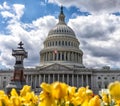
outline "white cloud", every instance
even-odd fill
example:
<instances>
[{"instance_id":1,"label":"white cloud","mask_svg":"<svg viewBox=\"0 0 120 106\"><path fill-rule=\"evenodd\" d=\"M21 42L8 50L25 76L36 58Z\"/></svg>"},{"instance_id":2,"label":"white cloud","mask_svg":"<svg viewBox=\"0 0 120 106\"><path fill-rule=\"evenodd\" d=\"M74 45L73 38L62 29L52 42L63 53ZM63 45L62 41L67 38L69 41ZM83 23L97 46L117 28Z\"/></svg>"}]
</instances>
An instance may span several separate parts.
<instances>
[{"instance_id":1,"label":"white cloud","mask_svg":"<svg viewBox=\"0 0 120 106\"><path fill-rule=\"evenodd\" d=\"M1 5L0 6L0 10L4 10L3 9L9 10L10 8L10 6L8 6L7 2L5 2Z\"/></svg>"},{"instance_id":2,"label":"white cloud","mask_svg":"<svg viewBox=\"0 0 120 106\"><path fill-rule=\"evenodd\" d=\"M4 1L3 5L0 5L1 10L0 13L1 14L3 18L7 19L8 18L12 18L12 20L8 22L13 22L17 20L21 20L20 19L22 16L24 12L25 11L23 11L25 7L23 6L25 5L19 4L15 4L10 7L11 6L7 6L9 5L5 2ZM14 20L13 21L13 19L14 19Z\"/></svg>"},{"instance_id":3,"label":"white cloud","mask_svg":"<svg viewBox=\"0 0 120 106\"><path fill-rule=\"evenodd\" d=\"M1 63L0 65L3 66L9 67L13 67L14 65L15 58L11 55L12 53L12 49L16 49L18 47L18 43L21 41L23 41L24 45L24 47L28 53L28 57L29 58L25 59L25 65L26 67L31 66L35 67L35 66L40 64L40 57L39 53L43 46L43 42L45 39L48 33L48 32L56 23L57 22L54 16L47 16L36 19L38 20L33 20L33 22L28 24L26 23L22 23L20 20L20 19L24 12L24 6L22 5L16 4L12 6L13 11L14 10L11 14L11 10L6 10L1 12L3 12L2 15L7 18L9 17L12 18L6 21L8 23L7 27L6 27L9 32L9 35L4 34L0 34L0 59ZM7 14L4 13L8 12L7 13Z\"/></svg>"},{"instance_id":4,"label":"white cloud","mask_svg":"<svg viewBox=\"0 0 120 106\"><path fill-rule=\"evenodd\" d=\"M17 18L19 20L22 16L24 13L23 9L25 8L24 5L16 4L14 4L13 7L15 11L16 16L16 20Z\"/></svg>"},{"instance_id":5,"label":"white cloud","mask_svg":"<svg viewBox=\"0 0 120 106\"><path fill-rule=\"evenodd\" d=\"M115 68L120 66L120 62L119 64L120 58L120 53L117 51L120 51L120 46L119 48L120 42L119 43L120 39L120 17L113 15L108 15L103 14L105 15L92 15L85 17L87 16L79 16L75 19L70 19L68 23L69 26L71 26L75 32L81 43L80 48L82 48L82 49L84 53L84 58L83 56L84 63L87 66L92 67L96 66L97 67L105 65L110 65L110 66Z\"/></svg>"},{"instance_id":6,"label":"white cloud","mask_svg":"<svg viewBox=\"0 0 120 106\"><path fill-rule=\"evenodd\" d=\"M10 67L14 65L13 58L11 54L12 50L11 52L12 49L16 49L18 45L17 44L21 41L23 41L26 51L28 51L28 59L26 59L26 66L34 66L39 65L39 57L40 59L39 53L43 46L43 42L45 39L47 35L47 34L51 27L53 27L54 24L51 22L56 23L56 21L55 17L51 16L47 16L38 19L34 21L30 25L28 24L21 23L18 21L17 21L13 24L10 23L8 26L8 28L10 31L10 35L0 35L0 42L1 52L0 59L2 62L2 64L6 64L6 66L10 66ZM53 21L49 22L50 18ZM44 19L44 23L43 21ZM28 30L29 29L31 30Z\"/></svg>"},{"instance_id":7,"label":"white cloud","mask_svg":"<svg viewBox=\"0 0 120 106\"><path fill-rule=\"evenodd\" d=\"M11 13L7 11L3 11L5 12L1 12L1 16L2 14L3 18L7 18L10 17L10 18L15 16Z\"/></svg>"},{"instance_id":8,"label":"white cloud","mask_svg":"<svg viewBox=\"0 0 120 106\"><path fill-rule=\"evenodd\" d=\"M108 13L119 12L120 10L119 8L120 4L120 0L70 0L68 3L68 0L48 0L48 2L53 3L57 3L55 4L66 6L66 7L75 6L79 8L83 11L87 11L93 14L104 13Z\"/></svg>"}]
</instances>

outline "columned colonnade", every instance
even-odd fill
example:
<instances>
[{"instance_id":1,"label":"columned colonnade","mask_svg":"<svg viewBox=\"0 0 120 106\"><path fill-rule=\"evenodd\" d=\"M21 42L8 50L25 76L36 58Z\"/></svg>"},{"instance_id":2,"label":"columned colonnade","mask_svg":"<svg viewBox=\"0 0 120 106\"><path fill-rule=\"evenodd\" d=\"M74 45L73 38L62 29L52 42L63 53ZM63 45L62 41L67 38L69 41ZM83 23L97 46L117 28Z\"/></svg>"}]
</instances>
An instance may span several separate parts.
<instances>
[{"instance_id":1,"label":"columned colonnade","mask_svg":"<svg viewBox=\"0 0 120 106\"><path fill-rule=\"evenodd\" d=\"M82 57L81 53L70 51L59 51L55 50L57 51L51 51L44 53L41 54L41 62L50 61L69 61L79 63L81 64L82 62Z\"/></svg>"},{"instance_id":2,"label":"columned colonnade","mask_svg":"<svg viewBox=\"0 0 120 106\"><path fill-rule=\"evenodd\" d=\"M64 82L72 86L81 87L81 86L85 86L89 85L90 88L91 86L91 75L89 74L55 74L57 73L53 74L49 73L51 74L36 74L28 75L30 74L25 75L26 79L26 83L32 87L32 89L40 88L40 86L39 86L42 82L51 83L57 81Z\"/></svg>"}]
</instances>

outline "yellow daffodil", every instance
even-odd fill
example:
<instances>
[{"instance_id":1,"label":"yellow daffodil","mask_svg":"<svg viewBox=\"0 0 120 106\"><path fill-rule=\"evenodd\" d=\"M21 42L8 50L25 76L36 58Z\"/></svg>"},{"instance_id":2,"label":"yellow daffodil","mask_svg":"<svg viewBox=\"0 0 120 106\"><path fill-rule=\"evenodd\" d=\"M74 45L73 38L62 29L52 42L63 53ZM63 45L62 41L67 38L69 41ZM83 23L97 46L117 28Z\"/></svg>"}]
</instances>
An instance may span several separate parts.
<instances>
[{"instance_id":1,"label":"yellow daffodil","mask_svg":"<svg viewBox=\"0 0 120 106\"><path fill-rule=\"evenodd\" d=\"M74 87L68 86L68 92L66 96L65 97L66 104L74 103L75 99L76 87Z\"/></svg>"},{"instance_id":2,"label":"yellow daffodil","mask_svg":"<svg viewBox=\"0 0 120 106\"><path fill-rule=\"evenodd\" d=\"M22 89L21 91L20 89L20 96L25 96L27 92L31 92L31 86L25 85L24 85Z\"/></svg>"},{"instance_id":3,"label":"yellow daffodil","mask_svg":"<svg viewBox=\"0 0 120 106\"><path fill-rule=\"evenodd\" d=\"M56 82L52 83L51 87L52 85L52 94L53 98L58 99L63 98L67 95L68 91L68 85L64 83L59 82Z\"/></svg>"},{"instance_id":4,"label":"yellow daffodil","mask_svg":"<svg viewBox=\"0 0 120 106\"><path fill-rule=\"evenodd\" d=\"M120 102L120 82L119 81L115 81L115 82L110 84L108 88L112 99L114 99L114 101L118 103L119 100Z\"/></svg>"},{"instance_id":5,"label":"yellow daffodil","mask_svg":"<svg viewBox=\"0 0 120 106\"><path fill-rule=\"evenodd\" d=\"M8 97L5 93L4 91L0 90L0 106L10 106L11 105L10 101Z\"/></svg>"},{"instance_id":6,"label":"yellow daffodil","mask_svg":"<svg viewBox=\"0 0 120 106\"><path fill-rule=\"evenodd\" d=\"M37 104L38 104L38 96L33 93L35 92L28 92L27 91L26 96L23 97L25 100L23 104L26 106L26 105L33 106Z\"/></svg>"},{"instance_id":7,"label":"yellow daffodil","mask_svg":"<svg viewBox=\"0 0 120 106\"><path fill-rule=\"evenodd\" d=\"M21 106L20 98L18 97L12 96L10 100L11 100L13 106Z\"/></svg>"},{"instance_id":8,"label":"yellow daffodil","mask_svg":"<svg viewBox=\"0 0 120 106\"><path fill-rule=\"evenodd\" d=\"M40 86L42 89L42 91L39 96L40 98L39 106L53 106L53 105L55 102L52 96L52 90L51 85L46 83L42 83Z\"/></svg>"},{"instance_id":9,"label":"yellow daffodil","mask_svg":"<svg viewBox=\"0 0 120 106\"><path fill-rule=\"evenodd\" d=\"M95 96L89 101L88 106L100 106L101 104L101 103L100 99L98 95Z\"/></svg>"},{"instance_id":10,"label":"yellow daffodil","mask_svg":"<svg viewBox=\"0 0 120 106\"><path fill-rule=\"evenodd\" d=\"M12 95L10 96L18 96L18 94L16 90L17 89L12 88L14 89L12 89L10 94Z\"/></svg>"}]
</instances>

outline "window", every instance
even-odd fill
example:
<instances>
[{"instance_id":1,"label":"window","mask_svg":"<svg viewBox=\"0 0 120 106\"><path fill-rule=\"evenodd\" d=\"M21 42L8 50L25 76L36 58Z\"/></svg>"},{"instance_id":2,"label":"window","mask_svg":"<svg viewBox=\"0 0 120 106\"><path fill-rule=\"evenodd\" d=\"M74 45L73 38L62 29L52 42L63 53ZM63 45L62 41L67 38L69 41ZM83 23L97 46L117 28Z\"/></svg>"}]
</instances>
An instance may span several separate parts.
<instances>
[{"instance_id":1,"label":"window","mask_svg":"<svg viewBox=\"0 0 120 106\"><path fill-rule=\"evenodd\" d=\"M104 77L105 81L107 78L108 77Z\"/></svg>"},{"instance_id":2,"label":"window","mask_svg":"<svg viewBox=\"0 0 120 106\"><path fill-rule=\"evenodd\" d=\"M114 79L114 77L111 78Z\"/></svg>"},{"instance_id":3,"label":"window","mask_svg":"<svg viewBox=\"0 0 120 106\"><path fill-rule=\"evenodd\" d=\"M57 46L57 40L55 45Z\"/></svg>"},{"instance_id":4,"label":"window","mask_svg":"<svg viewBox=\"0 0 120 106\"><path fill-rule=\"evenodd\" d=\"M67 46L67 41L65 41L65 46Z\"/></svg>"},{"instance_id":5,"label":"window","mask_svg":"<svg viewBox=\"0 0 120 106\"><path fill-rule=\"evenodd\" d=\"M64 52L62 52L62 60L64 60Z\"/></svg>"},{"instance_id":6,"label":"window","mask_svg":"<svg viewBox=\"0 0 120 106\"><path fill-rule=\"evenodd\" d=\"M58 53L58 60L60 60L60 53Z\"/></svg>"},{"instance_id":7,"label":"window","mask_svg":"<svg viewBox=\"0 0 120 106\"><path fill-rule=\"evenodd\" d=\"M64 41L62 41L62 45L64 46Z\"/></svg>"},{"instance_id":8,"label":"window","mask_svg":"<svg viewBox=\"0 0 120 106\"><path fill-rule=\"evenodd\" d=\"M61 41L59 41L59 46L61 46Z\"/></svg>"},{"instance_id":9,"label":"window","mask_svg":"<svg viewBox=\"0 0 120 106\"><path fill-rule=\"evenodd\" d=\"M70 40L68 43L68 46L70 46Z\"/></svg>"},{"instance_id":10,"label":"window","mask_svg":"<svg viewBox=\"0 0 120 106\"><path fill-rule=\"evenodd\" d=\"M101 84L102 86L102 82L98 82L98 88L101 89L102 88Z\"/></svg>"},{"instance_id":11,"label":"window","mask_svg":"<svg viewBox=\"0 0 120 106\"><path fill-rule=\"evenodd\" d=\"M104 87L107 88L108 86L108 82L104 82Z\"/></svg>"},{"instance_id":12,"label":"window","mask_svg":"<svg viewBox=\"0 0 120 106\"><path fill-rule=\"evenodd\" d=\"M54 43L53 41L53 45L54 47Z\"/></svg>"},{"instance_id":13,"label":"window","mask_svg":"<svg viewBox=\"0 0 120 106\"><path fill-rule=\"evenodd\" d=\"M98 77L98 79L101 79L101 77Z\"/></svg>"}]
</instances>

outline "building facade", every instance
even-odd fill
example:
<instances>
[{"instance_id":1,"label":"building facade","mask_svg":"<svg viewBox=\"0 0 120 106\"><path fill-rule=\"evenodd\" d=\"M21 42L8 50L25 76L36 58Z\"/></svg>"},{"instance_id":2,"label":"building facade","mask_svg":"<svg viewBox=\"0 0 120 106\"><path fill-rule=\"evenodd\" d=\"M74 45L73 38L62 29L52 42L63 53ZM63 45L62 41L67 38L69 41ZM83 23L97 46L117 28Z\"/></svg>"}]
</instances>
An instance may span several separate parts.
<instances>
[{"instance_id":1,"label":"building facade","mask_svg":"<svg viewBox=\"0 0 120 106\"><path fill-rule=\"evenodd\" d=\"M64 82L72 86L80 87L83 86L88 86L95 92L93 93L98 93L99 90L101 90L101 88L107 88L108 84L111 82L118 80L120 80L120 70L112 70L108 67L107 66L100 69L96 69L92 68L89 69L84 66L83 63L83 53L81 49L79 47L80 43L76 37L75 33L74 32L65 22L65 17L62 6L61 9L59 16L59 21L57 25L56 23L56 26L50 30L46 39L44 42L44 47L40 52L40 65L34 68L26 68L24 69L24 73L26 81L27 84L30 85L35 92L40 92L40 84L43 82L51 83L55 81L59 81ZM5 89L5 86L9 83L9 79L11 78L13 71L11 70L7 70L9 71L0 71L0 89Z\"/></svg>"}]
</instances>

